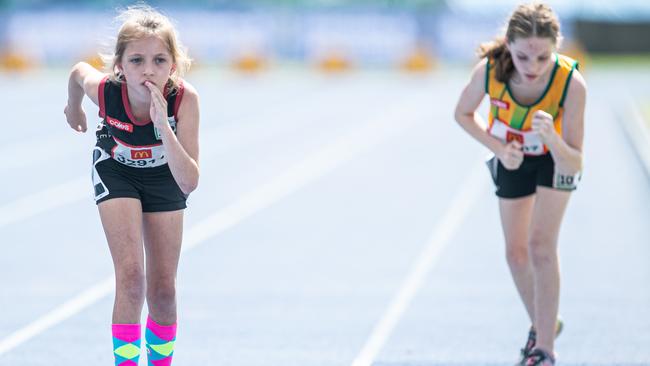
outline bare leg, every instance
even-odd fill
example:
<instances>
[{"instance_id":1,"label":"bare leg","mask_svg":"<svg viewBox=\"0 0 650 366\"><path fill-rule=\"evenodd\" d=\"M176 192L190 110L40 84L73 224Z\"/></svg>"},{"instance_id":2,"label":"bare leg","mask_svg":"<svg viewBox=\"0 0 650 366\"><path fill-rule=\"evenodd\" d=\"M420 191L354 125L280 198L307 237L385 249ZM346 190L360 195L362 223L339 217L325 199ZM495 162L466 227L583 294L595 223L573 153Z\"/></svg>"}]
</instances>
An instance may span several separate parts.
<instances>
[{"instance_id":1,"label":"bare leg","mask_svg":"<svg viewBox=\"0 0 650 366\"><path fill-rule=\"evenodd\" d=\"M144 213L144 233L146 253L146 272L147 290L146 294L150 317L159 324L168 325L176 323L176 276L181 248L183 220L183 210L167 212Z\"/></svg>"},{"instance_id":2,"label":"bare leg","mask_svg":"<svg viewBox=\"0 0 650 366\"><path fill-rule=\"evenodd\" d=\"M531 320L531 324L534 324L535 315L534 296L534 285L533 270L529 256L528 241L529 226L531 221L533 206L535 202L535 195L531 195L525 197L514 199L500 199L499 202L502 226L506 243L506 258L516 287Z\"/></svg>"},{"instance_id":3,"label":"bare leg","mask_svg":"<svg viewBox=\"0 0 650 366\"><path fill-rule=\"evenodd\" d=\"M116 292L112 320L114 324L135 324L140 322L141 313L144 302L145 285L144 276L144 256L142 242L142 215L140 201L132 198L113 198L100 203L98 207L102 223L114 264L116 283Z\"/></svg>"},{"instance_id":4,"label":"bare leg","mask_svg":"<svg viewBox=\"0 0 650 366\"><path fill-rule=\"evenodd\" d=\"M537 347L553 354L556 325L559 303L560 280L559 263L557 245L560 227L571 193L543 187L537 187L537 199L534 206L529 241L529 245L534 274L535 292L535 326L537 330Z\"/></svg>"}]
</instances>

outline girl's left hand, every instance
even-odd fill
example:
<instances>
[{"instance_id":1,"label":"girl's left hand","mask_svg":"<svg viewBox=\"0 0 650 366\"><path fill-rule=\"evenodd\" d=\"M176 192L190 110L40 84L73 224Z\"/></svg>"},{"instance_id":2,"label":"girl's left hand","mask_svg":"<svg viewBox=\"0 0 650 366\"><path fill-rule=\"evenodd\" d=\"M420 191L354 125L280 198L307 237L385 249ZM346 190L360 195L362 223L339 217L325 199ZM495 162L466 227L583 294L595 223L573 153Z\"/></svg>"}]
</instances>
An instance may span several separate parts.
<instances>
[{"instance_id":1,"label":"girl's left hand","mask_svg":"<svg viewBox=\"0 0 650 366\"><path fill-rule=\"evenodd\" d=\"M146 81L144 85L148 87L151 93L150 115L155 127L159 128L163 128L167 123L167 102L159 88L152 82Z\"/></svg>"},{"instance_id":2,"label":"girl's left hand","mask_svg":"<svg viewBox=\"0 0 650 366\"><path fill-rule=\"evenodd\" d=\"M547 144L559 135L555 131L553 118L550 114L545 112L541 110L539 110L534 113L532 121L532 130L538 133L543 143Z\"/></svg>"}]
</instances>

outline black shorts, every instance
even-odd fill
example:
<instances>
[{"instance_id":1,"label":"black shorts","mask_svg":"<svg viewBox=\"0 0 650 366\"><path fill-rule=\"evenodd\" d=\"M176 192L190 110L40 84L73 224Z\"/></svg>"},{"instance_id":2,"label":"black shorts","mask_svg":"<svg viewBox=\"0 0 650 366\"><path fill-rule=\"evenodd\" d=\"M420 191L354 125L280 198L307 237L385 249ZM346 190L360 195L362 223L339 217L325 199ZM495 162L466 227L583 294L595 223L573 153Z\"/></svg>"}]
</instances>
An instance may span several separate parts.
<instances>
[{"instance_id":1,"label":"black shorts","mask_svg":"<svg viewBox=\"0 0 650 366\"><path fill-rule=\"evenodd\" d=\"M149 168L137 168L126 166L116 161L100 148L95 147L93 154L93 167L92 178L94 189L95 200L97 204L110 199L121 197L140 199L143 212L151 212L172 211L185 209L187 196L183 193L173 177L167 164L161 166Z\"/></svg>"},{"instance_id":2,"label":"black shorts","mask_svg":"<svg viewBox=\"0 0 650 366\"><path fill-rule=\"evenodd\" d=\"M538 156L525 156L521 166L515 170L507 170L495 156L487 162L488 167L492 175L493 180L496 186L496 196L503 198L518 198L534 194L537 186L542 186L567 191L575 190L580 176L568 177L555 174L555 164L550 153Z\"/></svg>"}]
</instances>

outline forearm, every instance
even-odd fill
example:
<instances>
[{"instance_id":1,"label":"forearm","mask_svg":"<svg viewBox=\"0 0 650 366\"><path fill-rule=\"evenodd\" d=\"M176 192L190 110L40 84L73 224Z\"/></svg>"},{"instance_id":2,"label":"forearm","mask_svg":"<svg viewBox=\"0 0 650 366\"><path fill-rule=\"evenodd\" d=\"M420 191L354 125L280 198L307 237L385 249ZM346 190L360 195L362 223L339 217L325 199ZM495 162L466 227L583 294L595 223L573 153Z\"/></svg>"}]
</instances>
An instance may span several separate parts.
<instances>
[{"instance_id":1,"label":"forearm","mask_svg":"<svg viewBox=\"0 0 650 366\"><path fill-rule=\"evenodd\" d=\"M487 132L485 123L478 113L476 112L470 115L468 114L457 115L456 119L460 126L471 136L478 141L495 154L498 154L499 150L503 148L504 143L498 139L492 136Z\"/></svg>"},{"instance_id":2,"label":"forearm","mask_svg":"<svg viewBox=\"0 0 650 366\"><path fill-rule=\"evenodd\" d=\"M569 174L574 174L582 170L582 152L566 143L559 135L558 135L546 143L546 145L549 149L553 157L555 164L559 171Z\"/></svg>"},{"instance_id":3,"label":"forearm","mask_svg":"<svg viewBox=\"0 0 650 366\"><path fill-rule=\"evenodd\" d=\"M168 124L161 131L163 145L165 146L166 155L169 167L176 181L183 192L188 194L198 187L199 171L198 162L188 154L178 140Z\"/></svg>"}]
</instances>

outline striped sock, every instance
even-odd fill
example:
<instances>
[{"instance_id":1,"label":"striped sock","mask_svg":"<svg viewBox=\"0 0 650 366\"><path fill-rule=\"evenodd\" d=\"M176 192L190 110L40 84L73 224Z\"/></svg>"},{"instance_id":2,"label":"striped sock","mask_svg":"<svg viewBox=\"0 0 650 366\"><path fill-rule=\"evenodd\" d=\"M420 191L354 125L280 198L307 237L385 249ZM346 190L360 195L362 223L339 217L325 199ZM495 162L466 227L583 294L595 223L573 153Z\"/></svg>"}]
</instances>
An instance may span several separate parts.
<instances>
[{"instance_id":1,"label":"striped sock","mask_svg":"<svg viewBox=\"0 0 650 366\"><path fill-rule=\"evenodd\" d=\"M149 317L148 316L145 335L149 366L170 366L172 359L176 335L177 324L174 324L165 326L158 324Z\"/></svg>"},{"instance_id":2,"label":"striped sock","mask_svg":"<svg viewBox=\"0 0 650 366\"><path fill-rule=\"evenodd\" d=\"M141 324L113 324L112 327L113 345L115 361L115 366L137 366L140 354L141 334Z\"/></svg>"}]
</instances>

